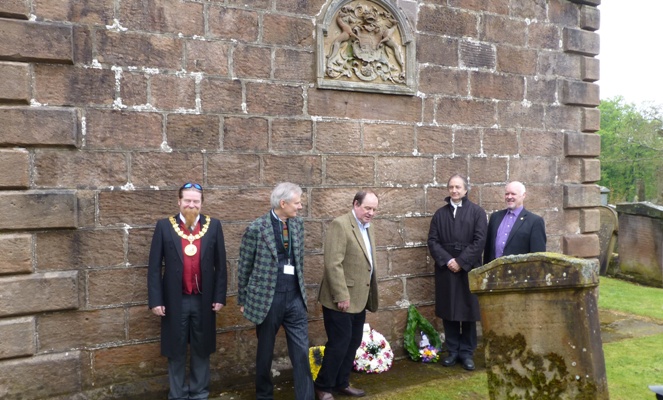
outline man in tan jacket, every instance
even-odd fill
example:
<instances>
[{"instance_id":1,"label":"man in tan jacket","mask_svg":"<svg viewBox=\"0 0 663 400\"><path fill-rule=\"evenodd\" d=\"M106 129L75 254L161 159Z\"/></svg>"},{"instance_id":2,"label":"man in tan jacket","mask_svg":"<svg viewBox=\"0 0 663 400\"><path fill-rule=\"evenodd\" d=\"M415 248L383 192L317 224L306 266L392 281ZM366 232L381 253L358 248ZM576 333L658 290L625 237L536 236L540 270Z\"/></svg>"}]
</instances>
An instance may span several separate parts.
<instances>
[{"instance_id":1,"label":"man in tan jacket","mask_svg":"<svg viewBox=\"0 0 663 400\"><path fill-rule=\"evenodd\" d=\"M374 267L376 260L376 243L370 222L376 213L378 205L378 197L371 191L358 191L353 200L353 207L350 212L333 220L327 228L324 244L324 275L321 283L318 300L322 304L325 329L328 338L321 368L315 382L315 391L318 400L333 400L332 391L348 396L361 397L365 395L364 391L350 386L349 379L357 349L361 343L367 310L374 312L378 307L377 281Z\"/></svg>"}]
</instances>

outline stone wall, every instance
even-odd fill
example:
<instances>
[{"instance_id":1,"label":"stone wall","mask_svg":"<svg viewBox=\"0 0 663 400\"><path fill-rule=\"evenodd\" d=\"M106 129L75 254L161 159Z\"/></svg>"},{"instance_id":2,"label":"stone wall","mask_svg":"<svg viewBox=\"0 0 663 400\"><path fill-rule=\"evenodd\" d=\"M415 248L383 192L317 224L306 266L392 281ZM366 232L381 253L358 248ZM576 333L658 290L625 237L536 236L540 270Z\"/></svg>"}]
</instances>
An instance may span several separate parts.
<instances>
[{"instance_id":1,"label":"stone wall","mask_svg":"<svg viewBox=\"0 0 663 400\"><path fill-rule=\"evenodd\" d=\"M146 263L154 221L176 211L176 189L187 180L205 185L204 211L223 220L229 258L230 296L218 322L218 350L213 359L213 388L247 378L253 369L254 331L235 306L238 245L247 223L268 210L270 189L281 180L295 181L305 189L306 267L312 344L323 344L325 336L316 295L322 272L322 244L326 223L350 208L352 195L361 187L373 187L380 196L380 217L376 220L381 308L368 321L389 339L400 357L408 304L414 304L432 320L433 270L425 243L431 214L444 203L446 178L456 172L468 175L473 186L470 197L490 212L503 207L503 185L511 179L523 180L528 188L527 208L545 217L549 239L548 250L583 257L598 256L599 152L598 92L599 0L497 0L393 1L404 12L416 39L417 92L413 96L317 89L316 84L316 22L324 13L325 1L267 0L2 0L0 6L0 165L5 172L0 178L0 248L4 256L0 262L0 395L7 399L31 399L85 392L92 398L121 397L166 389L166 362L158 352L158 320L146 310ZM284 344L276 361L287 369Z\"/></svg>"}]
</instances>

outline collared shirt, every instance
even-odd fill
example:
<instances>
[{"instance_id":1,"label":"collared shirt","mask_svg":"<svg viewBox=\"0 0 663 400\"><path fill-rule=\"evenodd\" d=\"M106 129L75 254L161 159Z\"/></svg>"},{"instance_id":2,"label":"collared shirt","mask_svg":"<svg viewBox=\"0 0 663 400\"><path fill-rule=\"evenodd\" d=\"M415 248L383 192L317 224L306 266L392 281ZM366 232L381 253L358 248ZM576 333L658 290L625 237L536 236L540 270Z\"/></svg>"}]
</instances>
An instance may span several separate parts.
<instances>
[{"instance_id":1,"label":"collared shirt","mask_svg":"<svg viewBox=\"0 0 663 400\"><path fill-rule=\"evenodd\" d=\"M450 204L453 208L453 215L455 219L457 209L458 207L462 207L462 199L460 202L456 203L450 200Z\"/></svg>"},{"instance_id":2,"label":"collared shirt","mask_svg":"<svg viewBox=\"0 0 663 400\"><path fill-rule=\"evenodd\" d=\"M368 228L370 227L370 223L364 224L356 217L354 210L352 210L353 215L355 218L359 227L363 240L368 252L368 256L369 262L371 266L371 275L373 271L372 248L368 234Z\"/></svg>"},{"instance_id":3,"label":"collared shirt","mask_svg":"<svg viewBox=\"0 0 663 400\"><path fill-rule=\"evenodd\" d=\"M191 229L189 230L194 230L198 223L200 218L200 216L199 214L196 218L192 227L187 227ZM180 212L179 217L183 225L186 226L186 220L184 216Z\"/></svg>"},{"instance_id":4,"label":"collared shirt","mask_svg":"<svg viewBox=\"0 0 663 400\"><path fill-rule=\"evenodd\" d=\"M524 207L520 206L514 210L508 210L500 224L498 228L496 237L495 242L495 258L499 258L503 255L506 243L506 242L513 227L516 222L519 215Z\"/></svg>"}]
</instances>

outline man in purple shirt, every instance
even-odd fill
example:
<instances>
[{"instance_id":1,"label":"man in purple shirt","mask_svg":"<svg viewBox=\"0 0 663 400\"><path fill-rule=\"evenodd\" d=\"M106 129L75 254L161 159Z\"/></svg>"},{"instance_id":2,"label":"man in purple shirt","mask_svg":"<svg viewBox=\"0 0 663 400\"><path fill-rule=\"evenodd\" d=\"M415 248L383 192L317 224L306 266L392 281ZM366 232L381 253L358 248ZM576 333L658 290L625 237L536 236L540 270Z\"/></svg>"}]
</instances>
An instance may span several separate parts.
<instances>
[{"instance_id":1,"label":"man in purple shirt","mask_svg":"<svg viewBox=\"0 0 663 400\"><path fill-rule=\"evenodd\" d=\"M490 216L483 260L484 264L502 256L546 251L546 243L545 222L541 217L526 210L523 205L526 194L526 187L520 182L514 181L507 184L505 188L505 195L506 209L495 212Z\"/></svg>"}]
</instances>

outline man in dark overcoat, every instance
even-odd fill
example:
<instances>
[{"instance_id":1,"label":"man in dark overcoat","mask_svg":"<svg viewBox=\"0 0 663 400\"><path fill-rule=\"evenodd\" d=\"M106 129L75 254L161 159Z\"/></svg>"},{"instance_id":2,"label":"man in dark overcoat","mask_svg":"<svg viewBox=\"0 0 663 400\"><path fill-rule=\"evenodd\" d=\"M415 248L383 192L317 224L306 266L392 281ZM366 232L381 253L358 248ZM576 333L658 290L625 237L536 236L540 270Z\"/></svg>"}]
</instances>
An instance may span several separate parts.
<instances>
[{"instance_id":1,"label":"man in dark overcoat","mask_svg":"<svg viewBox=\"0 0 663 400\"><path fill-rule=\"evenodd\" d=\"M304 279L304 228L302 219L297 216L298 211L302 209L301 197L302 189L293 183L285 182L277 185L271 193L271 210L255 220L247 227L240 244L238 272L238 304L245 318L256 324L256 333L258 340L256 351L256 399L273 399L273 384L271 380L271 371L276 334L282 325L285 331L289 355L293 368L295 391L295 400L311 400L313 396L313 384L309 361L308 320L307 302Z\"/></svg>"},{"instance_id":2,"label":"man in dark overcoat","mask_svg":"<svg viewBox=\"0 0 663 400\"><path fill-rule=\"evenodd\" d=\"M484 264L502 256L542 252L546 251L546 240L545 223L542 217L530 212L524 208L524 200L526 196L526 187L520 182L514 181L507 184L505 188L505 197L506 209L491 214L488 226L488 231L484 254Z\"/></svg>"},{"instance_id":3,"label":"man in dark overcoat","mask_svg":"<svg viewBox=\"0 0 663 400\"><path fill-rule=\"evenodd\" d=\"M187 183L180 188L178 204L180 210L179 214L157 221L151 245L148 266L148 304L151 311L161 318L161 354L167 357L170 389L168 399L207 399L209 395L210 367L210 356L216 349L216 313L226 304L227 277L225 243L221 224L219 220L200 214L203 202L203 189L198 183ZM185 379L187 344L190 343L190 370L188 383Z\"/></svg>"},{"instance_id":4,"label":"man in dark overcoat","mask_svg":"<svg viewBox=\"0 0 663 400\"><path fill-rule=\"evenodd\" d=\"M469 289L468 272L481 265L481 258L486 238L487 218L484 210L466 197L469 187L466 178L460 175L453 175L449 180L447 186L450 196L444 200L449 203L437 210L431 221L428 239L429 251L435 262L436 315L442 319L445 333L445 342L449 354L442 362L444 366L453 366L460 360L465 370L475 370L473 355L477 345L476 321L480 320L478 299Z\"/></svg>"}]
</instances>

